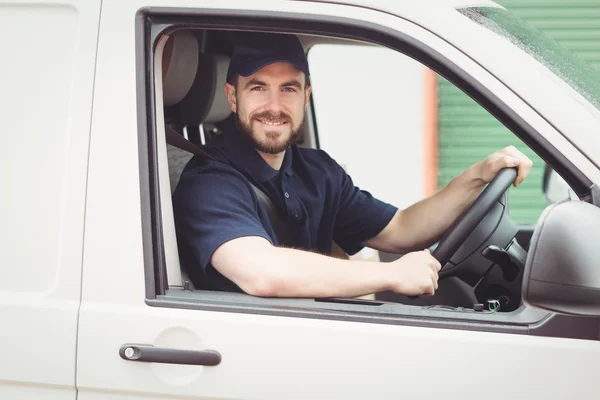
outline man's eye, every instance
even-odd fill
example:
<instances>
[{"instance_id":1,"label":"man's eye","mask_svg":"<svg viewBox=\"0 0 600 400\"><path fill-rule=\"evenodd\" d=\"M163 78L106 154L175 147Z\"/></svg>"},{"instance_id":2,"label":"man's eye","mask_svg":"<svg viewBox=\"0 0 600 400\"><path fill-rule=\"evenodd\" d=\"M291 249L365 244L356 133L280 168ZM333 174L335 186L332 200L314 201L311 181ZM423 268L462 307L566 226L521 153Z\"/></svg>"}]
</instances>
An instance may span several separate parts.
<instances>
[{"instance_id":1,"label":"man's eye","mask_svg":"<svg viewBox=\"0 0 600 400\"><path fill-rule=\"evenodd\" d=\"M292 93L296 92L296 89L292 87L285 87L283 90L286 92L290 92Z\"/></svg>"},{"instance_id":2,"label":"man's eye","mask_svg":"<svg viewBox=\"0 0 600 400\"><path fill-rule=\"evenodd\" d=\"M261 86L256 86L252 88L251 87L251 91L261 91L265 89Z\"/></svg>"}]
</instances>

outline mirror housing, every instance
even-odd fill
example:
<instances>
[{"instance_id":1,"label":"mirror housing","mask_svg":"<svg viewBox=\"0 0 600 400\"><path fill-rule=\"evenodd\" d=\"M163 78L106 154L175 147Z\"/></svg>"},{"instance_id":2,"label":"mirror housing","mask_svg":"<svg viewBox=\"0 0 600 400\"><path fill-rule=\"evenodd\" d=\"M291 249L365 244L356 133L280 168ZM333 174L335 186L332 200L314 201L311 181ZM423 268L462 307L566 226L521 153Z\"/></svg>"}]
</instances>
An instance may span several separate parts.
<instances>
[{"instance_id":1,"label":"mirror housing","mask_svg":"<svg viewBox=\"0 0 600 400\"><path fill-rule=\"evenodd\" d=\"M578 199L577 195L575 193L569 186L563 178L547 164L545 166L542 185L544 196L548 204L552 204L571 199L571 200Z\"/></svg>"},{"instance_id":2,"label":"mirror housing","mask_svg":"<svg viewBox=\"0 0 600 400\"><path fill-rule=\"evenodd\" d=\"M600 208L582 201L567 201L548 206L541 215L532 237L523 276L523 301L528 305L564 314L587 316L600 316Z\"/></svg>"}]
</instances>

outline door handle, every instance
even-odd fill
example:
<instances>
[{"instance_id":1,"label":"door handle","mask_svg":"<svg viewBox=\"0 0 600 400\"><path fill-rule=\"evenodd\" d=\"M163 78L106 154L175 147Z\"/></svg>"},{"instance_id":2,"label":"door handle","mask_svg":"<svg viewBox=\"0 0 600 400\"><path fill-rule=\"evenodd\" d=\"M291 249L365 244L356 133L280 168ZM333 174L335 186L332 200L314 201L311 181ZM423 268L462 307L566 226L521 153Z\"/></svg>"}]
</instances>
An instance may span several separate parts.
<instances>
[{"instance_id":1,"label":"door handle","mask_svg":"<svg viewBox=\"0 0 600 400\"><path fill-rule=\"evenodd\" d=\"M154 347L153 345L139 344L123 344L119 350L119 354L124 360L133 361L191 365L214 366L219 365L221 361L221 354L213 350L190 350Z\"/></svg>"}]
</instances>

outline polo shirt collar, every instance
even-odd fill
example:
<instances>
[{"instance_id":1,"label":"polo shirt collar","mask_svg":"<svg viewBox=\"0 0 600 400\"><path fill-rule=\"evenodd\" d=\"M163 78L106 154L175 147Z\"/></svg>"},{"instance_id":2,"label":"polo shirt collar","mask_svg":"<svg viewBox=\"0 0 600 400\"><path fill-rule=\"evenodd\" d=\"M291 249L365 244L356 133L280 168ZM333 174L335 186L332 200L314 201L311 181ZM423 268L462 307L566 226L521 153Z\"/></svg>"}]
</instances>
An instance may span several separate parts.
<instances>
[{"instance_id":1,"label":"polo shirt collar","mask_svg":"<svg viewBox=\"0 0 600 400\"><path fill-rule=\"evenodd\" d=\"M235 123L230 124L231 129L227 129L224 135L227 142L227 146L231 151L232 158L230 161L240 169L248 171L252 177L260 183L263 183L272 179L277 176L279 172L283 172L288 176L293 175L292 166L292 151L291 147L286 150L280 171L274 169L270 166L252 146L251 142L244 134L240 132Z\"/></svg>"}]
</instances>

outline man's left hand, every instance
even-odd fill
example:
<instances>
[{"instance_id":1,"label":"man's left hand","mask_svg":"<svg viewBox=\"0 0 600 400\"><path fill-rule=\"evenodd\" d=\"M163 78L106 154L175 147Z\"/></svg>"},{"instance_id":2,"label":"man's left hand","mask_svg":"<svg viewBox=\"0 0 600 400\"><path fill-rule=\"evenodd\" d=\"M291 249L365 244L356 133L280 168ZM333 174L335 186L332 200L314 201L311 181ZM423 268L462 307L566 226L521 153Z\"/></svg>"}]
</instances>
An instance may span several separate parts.
<instances>
[{"instance_id":1,"label":"man's left hand","mask_svg":"<svg viewBox=\"0 0 600 400\"><path fill-rule=\"evenodd\" d=\"M477 173L477 175L481 185L484 185L492 181L501 169L509 167L517 167L518 171L518 174L512 185L517 187L526 177L529 173L533 165L531 160L513 146L511 145L490 155L475 165Z\"/></svg>"}]
</instances>

